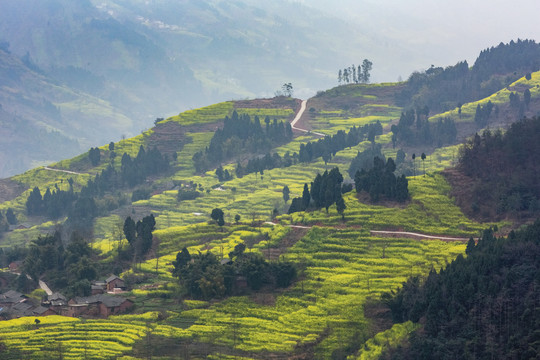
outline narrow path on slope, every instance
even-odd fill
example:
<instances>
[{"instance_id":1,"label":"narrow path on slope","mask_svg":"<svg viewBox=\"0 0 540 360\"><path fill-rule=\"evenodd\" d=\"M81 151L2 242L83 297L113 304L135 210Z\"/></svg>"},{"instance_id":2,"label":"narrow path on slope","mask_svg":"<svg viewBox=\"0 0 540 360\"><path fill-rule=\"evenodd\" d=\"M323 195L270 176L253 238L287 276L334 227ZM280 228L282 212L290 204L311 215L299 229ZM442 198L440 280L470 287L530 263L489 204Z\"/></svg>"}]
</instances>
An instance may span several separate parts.
<instances>
[{"instance_id":1,"label":"narrow path on slope","mask_svg":"<svg viewBox=\"0 0 540 360\"><path fill-rule=\"evenodd\" d=\"M309 226L291 225L283 225L286 227L296 228L303 229L311 229L312 227L313 226ZM277 225L279 225L275 223L270 221L267 221L263 223L266 224L268 224L273 226Z\"/></svg>"},{"instance_id":2,"label":"narrow path on slope","mask_svg":"<svg viewBox=\"0 0 540 360\"><path fill-rule=\"evenodd\" d=\"M470 238L453 237L449 237L432 235L428 235L417 233L412 232L394 231L384 231L370 230L371 235L395 235L400 236L417 239L435 239L445 241L468 241Z\"/></svg>"},{"instance_id":3,"label":"narrow path on slope","mask_svg":"<svg viewBox=\"0 0 540 360\"><path fill-rule=\"evenodd\" d=\"M57 169L51 168L47 166L42 167L46 170L59 172L63 172L68 174L81 175L83 174L81 173L80 173L72 171Z\"/></svg>"},{"instance_id":4,"label":"narrow path on slope","mask_svg":"<svg viewBox=\"0 0 540 360\"><path fill-rule=\"evenodd\" d=\"M52 295L53 293L45 282L41 280L38 281L38 282L41 289L45 291L47 295ZM22 274L18 272L9 271L11 272L11 273L16 275L19 276ZM32 278L30 275L26 274L27 279L32 280Z\"/></svg>"},{"instance_id":5,"label":"narrow path on slope","mask_svg":"<svg viewBox=\"0 0 540 360\"><path fill-rule=\"evenodd\" d=\"M291 125L292 129L295 130L302 131L302 132L314 134L323 137L327 135L321 133L315 132L309 130L296 127L296 124L300 119L304 113L306 108L307 102L307 100L302 100L301 106L299 111L296 115L294 119L292 120Z\"/></svg>"},{"instance_id":6,"label":"narrow path on slope","mask_svg":"<svg viewBox=\"0 0 540 360\"><path fill-rule=\"evenodd\" d=\"M457 237L451 237L432 235L427 235L419 233L412 232L394 231L386 231L370 230L370 235L386 235L393 236L397 237L397 236L415 239L421 240L424 239L440 240L445 241L458 241L465 242L469 240L469 238ZM284 225L284 226L293 228L308 229L312 228L312 226L288 225ZM277 225L275 222L266 221L265 224L273 225L273 226Z\"/></svg>"}]
</instances>

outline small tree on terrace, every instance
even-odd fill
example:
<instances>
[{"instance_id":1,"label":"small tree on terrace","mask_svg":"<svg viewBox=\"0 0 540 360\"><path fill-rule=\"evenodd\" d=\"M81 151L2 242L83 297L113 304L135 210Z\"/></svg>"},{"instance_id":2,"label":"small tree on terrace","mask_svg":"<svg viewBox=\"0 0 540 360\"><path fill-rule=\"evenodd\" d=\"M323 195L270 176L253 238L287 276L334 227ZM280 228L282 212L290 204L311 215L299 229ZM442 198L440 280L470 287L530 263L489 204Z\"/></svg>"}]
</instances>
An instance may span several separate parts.
<instances>
[{"instance_id":1,"label":"small tree on terrace","mask_svg":"<svg viewBox=\"0 0 540 360\"><path fill-rule=\"evenodd\" d=\"M211 218L216 221L219 226L222 227L224 224L224 211L218 208L214 208L216 209L213 209L211 214Z\"/></svg>"}]
</instances>

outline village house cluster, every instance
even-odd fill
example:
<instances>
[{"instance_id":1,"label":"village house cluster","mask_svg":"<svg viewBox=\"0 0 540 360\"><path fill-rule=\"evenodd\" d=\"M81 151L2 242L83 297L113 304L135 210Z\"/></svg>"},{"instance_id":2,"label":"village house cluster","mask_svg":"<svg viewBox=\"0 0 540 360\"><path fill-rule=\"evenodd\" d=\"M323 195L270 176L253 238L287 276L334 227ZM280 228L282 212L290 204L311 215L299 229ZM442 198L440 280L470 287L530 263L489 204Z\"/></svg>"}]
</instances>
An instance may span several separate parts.
<instances>
[{"instance_id":1,"label":"village house cluster","mask_svg":"<svg viewBox=\"0 0 540 360\"><path fill-rule=\"evenodd\" d=\"M102 281L96 281L92 283L92 295L84 297L75 297L69 300L63 295L59 293L54 293L46 297L39 303L19 292L10 290L0 295L0 318L7 319L17 318L27 316L36 316L59 315L74 317L86 317L105 318L109 316L122 313L133 307L133 302L126 298L114 294L121 293L125 288L124 281L117 276L113 275Z\"/></svg>"}]
</instances>

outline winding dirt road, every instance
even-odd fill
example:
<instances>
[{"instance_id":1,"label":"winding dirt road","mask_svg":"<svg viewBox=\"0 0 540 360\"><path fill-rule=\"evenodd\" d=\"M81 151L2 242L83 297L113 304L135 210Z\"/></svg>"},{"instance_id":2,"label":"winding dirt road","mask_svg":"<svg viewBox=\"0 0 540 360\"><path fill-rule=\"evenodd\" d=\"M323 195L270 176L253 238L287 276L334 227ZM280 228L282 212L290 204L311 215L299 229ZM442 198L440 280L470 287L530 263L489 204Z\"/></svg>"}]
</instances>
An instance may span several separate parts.
<instances>
[{"instance_id":1,"label":"winding dirt road","mask_svg":"<svg viewBox=\"0 0 540 360\"><path fill-rule=\"evenodd\" d=\"M303 129L296 126L296 124L300 119L305 111L307 103L307 100L302 100L302 101L300 109L291 123L291 126L293 130L297 130L302 132L309 133L319 136L323 137L327 135L321 133L310 131L312 130Z\"/></svg>"},{"instance_id":2,"label":"winding dirt road","mask_svg":"<svg viewBox=\"0 0 540 360\"><path fill-rule=\"evenodd\" d=\"M42 167L46 170L59 172L68 173L66 174L82 175L82 174L77 172L65 170L51 168L46 166Z\"/></svg>"},{"instance_id":3,"label":"winding dirt road","mask_svg":"<svg viewBox=\"0 0 540 360\"><path fill-rule=\"evenodd\" d=\"M388 231L370 230L370 234L374 235L394 237L401 237L410 238L418 240L424 240L422 239L431 240L452 241L467 242L470 238L454 237L450 237L434 235L428 235L419 233L398 231ZM311 229L313 226L288 225L283 225L286 227L296 228L303 229ZM274 226L278 224L270 221L266 221L265 224L273 225Z\"/></svg>"},{"instance_id":4,"label":"winding dirt road","mask_svg":"<svg viewBox=\"0 0 540 360\"><path fill-rule=\"evenodd\" d=\"M430 239L446 241L458 241L465 242L469 240L469 238L451 237L440 236L432 235L428 235L417 233L412 232L394 231L384 231L370 230L371 235L385 235L405 237L409 238L418 239Z\"/></svg>"}]
</instances>

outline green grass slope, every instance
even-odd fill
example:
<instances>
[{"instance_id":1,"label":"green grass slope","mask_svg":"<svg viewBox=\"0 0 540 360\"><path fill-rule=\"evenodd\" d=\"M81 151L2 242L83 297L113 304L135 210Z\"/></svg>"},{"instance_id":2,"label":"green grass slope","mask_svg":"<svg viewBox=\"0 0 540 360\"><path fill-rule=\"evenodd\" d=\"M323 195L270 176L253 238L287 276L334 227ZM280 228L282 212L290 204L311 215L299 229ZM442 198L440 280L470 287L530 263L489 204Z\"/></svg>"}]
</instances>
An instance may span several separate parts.
<instances>
[{"instance_id":1,"label":"green grass slope","mask_svg":"<svg viewBox=\"0 0 540 360\"><path fill-rule=\"evenodd\" d=\"M436 237L476 237L487 226L468 219L454 204L448 183L436 172L452 164L457 154L456 146L437 149L423 162L416 160L417 176L409 178L410 201L402 205L366 203L353 191L344 196L346 206L344 222L333 205L329 210L285 214L288 205L282 199L282 186L289 186L292 198L301 195L303 184L312 180L317 173L338 165L348 182L346 170L357 153L372 145L367 141L338 152L327 164L320 158L310 162L265 171L263 176L252 174L220 183L212 171L196 175L191 157L206 147L221 119L233 111L290 120L298 108L298 102L278 98L273 100L227 102L187 112L162 120L153 128L134 138L126 139L115 144L115 152L135 156L140 146L156 145L165 153L178 155L170 174L149 179L150 198L123 205L112 211L102 211L94 224L93 246L100 251L104 262L113 260L120 244L126 242L121 231L125 216L141 217L150 213L156 216L157 230L153 233L159 244L148 258L122 275L139 279L140 283L127 295L136 302L134 314L101 320L84 320L55 317L41 318L39 330L30 318L3 322L1 339L10 351L36 356L39 352L62 353L64 358L75 358L84 354L90 358L143 358L149 356L147 342L155 343L152 356L168 360L181 353L192 358L234 358L259 359L292 357L325 359L350 355L359 358L374 358L389 344L395 343L413 329L410 325L398 326L376 335L381 328L364 310L382 294L396 288L411 275L427 275L431 268L440 269L466 249L462 241L442 241ZM257 252L270 259L293 261L300 268L299 280L288 288L276 292L264 291L207 302L185 298L171 272L176 253L186 246L191 253L210 251L221 257L243 241L251 252ZM305 116L298 124L330 135L352 127L380 121L385 131L376 138L386 156L395 156L397 149L392 149L390 125L398 121L402 109L393 104L393 96L400 90L401 84L339 86L309 100ZM12 179L27 188L66 187L67 179L73 178L77 190L109 163L110 150L102 146L102 164L92 168L86 154L52 165L55 169L72 171L78 174L35 169ZM0 209L14 208L20 221L27 221L32 227L3 234L2 247L22 244L53 228L55 223L25 216L26 193L0 205ZM298 152L300 145L318 139L317 134L306 133L273 150L280 154ZM435 239L426 240L376 235L370 230L400 230L435 235ZM177 201L178 185L192 182L204 190L196 200ZM223 229L209 222L211 210L217 207L224 210L226 224ZM263 223L272 219L274 208L279 212L274 225ZM234 173L235 161L223 167ZM125 189L122 196L129 200L132 190ZM108 351L97 354L101 343ZM233 222L237 213L241 218L239 225ZM112 162L119 167L118 155ZM499 228L510 224L498 223Z\"/></svg>"}]
</instances>

